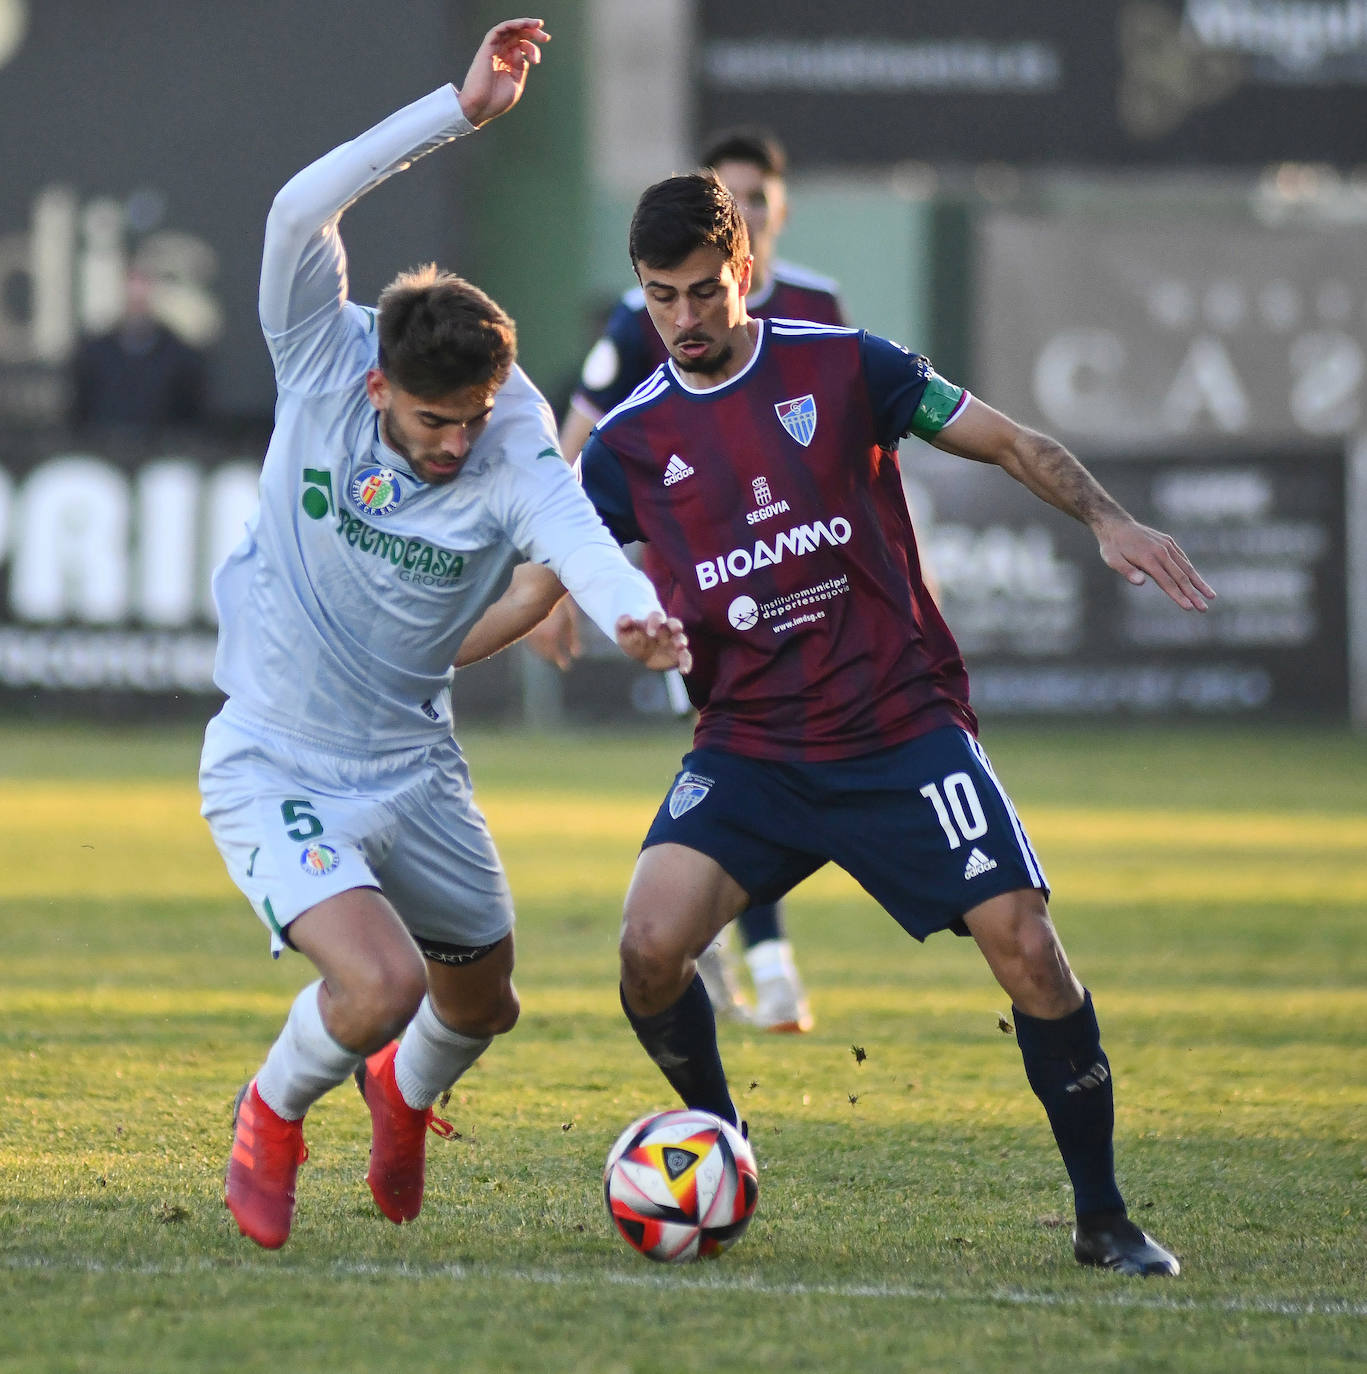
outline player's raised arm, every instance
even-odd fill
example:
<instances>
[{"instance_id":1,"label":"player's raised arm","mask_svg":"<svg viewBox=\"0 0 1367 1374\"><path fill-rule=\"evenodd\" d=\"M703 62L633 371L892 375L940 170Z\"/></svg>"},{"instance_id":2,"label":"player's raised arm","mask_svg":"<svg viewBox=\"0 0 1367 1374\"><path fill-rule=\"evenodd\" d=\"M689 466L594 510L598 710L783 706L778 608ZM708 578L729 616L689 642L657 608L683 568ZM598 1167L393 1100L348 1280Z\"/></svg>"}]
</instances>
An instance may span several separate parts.
<instances>
[{"instance_id":1,"label":"player's raised arm","mask_svg":"<svg viewBox=\"0 0 1367 1374\"><path fill-rule=\"evenodd\" d=\"M500 23L486 35L459 90L449 83L407 106L298 172L277 194L267 218L259 296L260 320L275 360L279 380L286 385L300 385L303 370L317 360L327 334L341 314L347 298L347 261L339 230L340 217L353 202L423 156L511 109L521 97L531 65L540 60L538 44L550 40L535 18Z\"/></svg>"},{"instance_id":2,"label":"player's raised arm","mask_svg":"<svg viewBox=\"0 0 1367 1374\"><path fill-rule=\"evenodd\" d=\"M540 62L539 45L550 41L541 19L524 18L503 21L488 32L474 58L459 91L460 104L466 118L476 128L510 110L521 98L531 66Z\"/></svg>"},{"instance_id":3,"label":"player's raised arm","mask_svg":"<svg viewBox=\"0 0 1367 1374\"><path fill-rule=\"evenodd\" d=\"M1150 578L1182 609L1204 611L1215 594L1171 536L1140 524L1111 497L1080 461L1055 439L1024 427L974 397L932 440L936 447L962 457L996 464L1042 499L1088 526L1096 536L1103 561L1137 587Z\"/></svg>"}]
</instances>

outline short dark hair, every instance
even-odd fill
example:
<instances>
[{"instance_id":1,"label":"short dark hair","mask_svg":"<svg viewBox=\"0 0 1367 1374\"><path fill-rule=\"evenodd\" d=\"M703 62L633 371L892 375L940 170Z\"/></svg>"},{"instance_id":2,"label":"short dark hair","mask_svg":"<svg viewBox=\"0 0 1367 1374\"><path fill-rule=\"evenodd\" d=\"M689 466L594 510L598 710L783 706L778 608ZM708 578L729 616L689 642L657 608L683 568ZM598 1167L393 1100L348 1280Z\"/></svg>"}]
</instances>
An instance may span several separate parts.
<instances>
[{"instance_id":1,"label":"short dark hair","mask_svg":"<svg viewBox=\"0 0 1367 1374\"><path fill-rule=\"evenodd\" d=\"M739 127L715 133L705 145L701 160L702 167L714 169L722 162L737 162L755 166L763 174L782 178L786 175L787 163L786 152L776 136L767 130L756 127Z\"/></svg>"},{"instance_id":2,"label":"short dark hair","mask_svg":"<svg viewBox=\"0 0 1367 1374\"><path fill-rule=\"evenodd\" d=\"M501 386L510 375L517 353L516 328L510 317L482 290L455 274L440 271L432 264L400 274L383 291L378 300L379 366L391 383L419 398L432 399L493 381Z\"/></svg>"},{"instance_id":3,"label":"short dark hair","mask_svg":"<svg viewBox=\"0 0 1367 1374\"><path fill-rule=\"evenodd\" d=\"M673 269L700 247L717 248L738 274L750 251L748 229L735 199L711 171L676 175L654 184L641 195L636 207L629 232L629 251L634 268L642 263L658 269Z\"/></svg>"}]
</instances>

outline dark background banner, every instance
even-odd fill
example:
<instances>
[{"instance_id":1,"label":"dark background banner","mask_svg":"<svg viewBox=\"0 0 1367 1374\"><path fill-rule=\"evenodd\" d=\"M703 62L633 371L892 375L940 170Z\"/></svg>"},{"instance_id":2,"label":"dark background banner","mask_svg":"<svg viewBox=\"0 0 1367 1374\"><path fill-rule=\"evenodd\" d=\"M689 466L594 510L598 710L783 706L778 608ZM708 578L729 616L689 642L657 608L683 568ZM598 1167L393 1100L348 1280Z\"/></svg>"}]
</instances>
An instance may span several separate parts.
<instances>
[{"instance_id":1,"label":"dark background banner","mask_svg":"<svg viewBox=\"0 0 1367 1374\"><path fill-rule=\"evenodd\" d=\"M1172 534L1220 595L1207 615L1182 612L1152 585L1134 589L1102 563L1089 530L1057 514L998 472L904 445L904 473L922 547L938 583L941 604L968 662L974 705L986 716L1271 717L1345 719L1348 707L1347 614L1345 600L1344 458L1340 451L1294 449L1217 453L1115 454L1093 465L1110 492L1138 519Z\"/></svg>"},{"instance_id":2,"label":"dark background banner","mask_svg":"<svg viewBox=\"0 0 1367 1374\"><path fill-rule=\"evenodd\" d=\"M998 0L959 0L954 5L886 4L876 0L791 0L777 9L765 0L701 0L699 133L733 123L769 124L812 166L1009 162L1025 166L1158 167L1254 166L1288 159L1354 166L1363 162L1361 119L1367 83L1367 2L1350 0L1052 0L1039 4L1003 4Z\"/></svg>"}]
</instances>

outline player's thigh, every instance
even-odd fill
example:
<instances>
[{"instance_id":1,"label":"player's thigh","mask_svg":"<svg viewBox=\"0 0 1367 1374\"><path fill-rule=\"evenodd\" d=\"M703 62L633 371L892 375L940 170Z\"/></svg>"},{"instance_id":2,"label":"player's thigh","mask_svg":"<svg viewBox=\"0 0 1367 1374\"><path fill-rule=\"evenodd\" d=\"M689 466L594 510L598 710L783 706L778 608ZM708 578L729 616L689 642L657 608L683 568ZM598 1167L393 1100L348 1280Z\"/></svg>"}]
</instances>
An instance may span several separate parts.
<instances>
[{"instance_id":1,"label":"player's thigh","mask_svg":"<svg viewBox=\"0 0 1367 1374\"><path fill-rule=\"evenodd\" d=\"M327 898L299 914L287 927L290 944L309 959L327 981L332 998L365 1002L377 1007L393 1004L414 1008L426 985L426 967L420 952L394 908L376 887L353 888Z\"/></svg>"},{"instance_id":2,"label":"player's thigh","mask_svg":"<svg viewBox=\"0 0 1367 1374\"><path fill-rule=\"evenodd\" d=\"M446 953L458 967L461 952L485 949L503 940L513 928L513 903L508 881L486 820L474 801L469 773L458 748L452 743L433 749L421 781L390 801L392 842L375 866L384 890L425 954L439 961Z\"/></svg>"},{"instance_id":3,"label":"player's thigh","mask_svg":"<svg viewBox=\"0 0 1367 1374\"><path fill-rule=\"evenodd\" d=\"M703 886L711 899L724 905L718 928L751 902L774 902L826 861L815 813L805 789L794 788L786 772L776 764L702 748L687 754L646 834L633 888L670 863L685 864L683 857L646 862L653 848L682 847L712 861L713 869L704 864L689 868L690 891ZM670 905L668 884L656 882L640 890L662 907ZM730 879L741 896L739 905L733 905L735 893L720 883L714 868Z\"/></svg>"},{"instance_id":4,"label":"player's thigh","mask_svg":"<svg viewBox=\"0 0 1367 1374\"><path fill-rule=\"evenodd\" d=\"M964 914L1002 894L1031 888L1048 895L1044 872L1018 816L980 744L964 730L945 727L872 757L839 766L830 776L850 784L828 794L827 807L832 859L849 872L916 939L947 928L965 935Z\"/></svg>"},{"instance_id":5,"label":"player's thigh","mask_svg":"<svg viewBox=\"0 0 1367 1374\"><path fill-rule=\"evenodd\" d=\"M338 778L319 776L326 768L260 739L218 717L209 724L200 773L202 812L231 877L271 932L273 953L288 943L287 928L302 913L346 891L381 886L369 856L382 838L385 816L372 795L338 786Z\"/></svg>"}]
</instances>

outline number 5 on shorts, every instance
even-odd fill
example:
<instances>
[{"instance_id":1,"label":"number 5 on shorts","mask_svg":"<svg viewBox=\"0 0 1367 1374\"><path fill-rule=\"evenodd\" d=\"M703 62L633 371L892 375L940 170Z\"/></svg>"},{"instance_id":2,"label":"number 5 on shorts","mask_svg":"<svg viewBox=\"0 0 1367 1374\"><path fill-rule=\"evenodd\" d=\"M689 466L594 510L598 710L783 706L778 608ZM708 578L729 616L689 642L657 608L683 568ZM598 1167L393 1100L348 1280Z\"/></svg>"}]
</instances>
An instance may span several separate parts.
<instances>
[{"instance_id":1,"label":"number 5 on shorts","mask_svg":"<svg viewBox=\"0 0 1367 1374\"><path fill-rule=\"evenodd\" d=\"M306 841L321 835L324 829L322 822L312 813L310 800L304 799L285 800L280 807L286 826L286 833L292 839L299 841Z\"/></svg>"},{"instance_id":2,"label":"number 5 on shorts","mask_svg":"<svg viewBox=\"0 0 1367 1374\"><path fill-rule=\"evenodd\" d=\"M973 840L985 834L988 828L988 822L971 778L965 772L956 772L945 777L940 785L930 783L920 789L920 794L929 800L948 841L950 850L958 849L963 842Z\"/></svg>"}]
</instances>

